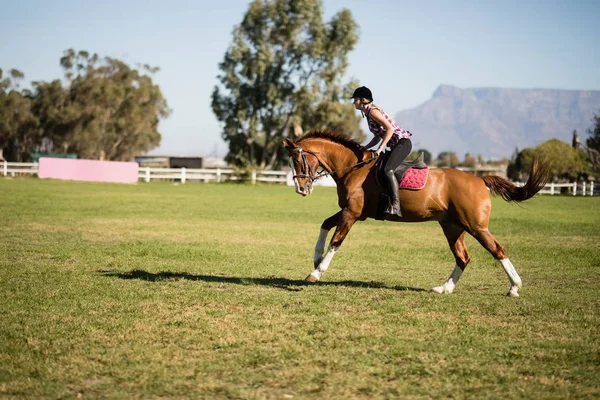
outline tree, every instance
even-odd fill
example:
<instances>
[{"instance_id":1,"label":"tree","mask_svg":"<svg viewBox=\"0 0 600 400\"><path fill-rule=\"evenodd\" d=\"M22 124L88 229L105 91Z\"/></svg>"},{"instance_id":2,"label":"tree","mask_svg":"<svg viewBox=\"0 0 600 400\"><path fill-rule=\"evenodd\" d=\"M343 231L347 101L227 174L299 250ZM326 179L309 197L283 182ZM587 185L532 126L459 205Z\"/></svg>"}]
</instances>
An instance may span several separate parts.
<instances>
[{"instance_id":1,"label":"tree","mask_svg":"<svg viewBox=\"0 0 600 400\"><path fill-rule=\"evenodd\" d=\"M593 119L594 125L593 130L591 127L588 131L589 136L586 141L586 144L589 148L594 149L597 151L600 151L600 115L594 115Z\"/></svg>"},{"instance_id":2,"label":"tree","mask_svg":"<svg viewBox=\"0 0 600 400\"><path fill-rule=\"evenodd\" d=\"M61 90L60 83L56 81L49 84L36 84L36 109L42 118L42 126L50 131L53 144L63 151L76 152L80 158L88 158L104 160L131 160L138 153L147 151L157 146L161 138L157 128L161 118L166 118L170 111L159 87L153 83L151 75L159 69L145 65L138 70L117 59L106 57L102 59L95 54L68 49L60 61L69 85L66 93Z\"/></svg>"},{"instance_id":3,"label":"tree","mask_svg":"<svg viewBox=\"0 0 600 400\"><path fill-rule=\"evenodd\" d=\"M76 52L71 49L66 51L60 62L65 71L66 86L59 80L49 82L33 82L34 91L18 91L19 82L24 76L20 71L11 70L11 77L3 78L0 69L0 149L5 148L8 157L15 160L26 160L32 151L76 152L80 158L115 160L131 160L137 153L147 151L160 144L160 135L156 128L161 118L165 118L170 112L159 88L152 81L151 75L159 69L145 65L136 70L119 60L107 57L102 59L85 51Z\"/></svg>"},{"instance_id":4,"label":"tree","mask_svg":"<svg viewBox=\"0 0 600 400\"><path fill-rule=\"evenodd\" d=\"M220 65L219 83L214 89L212 95L212 108L218 120L223 123L222 137L229 145L228 161L239 166L256 166L267 168L279 165L286 155L280 141L286 137L294 138L310 128L333 129L362 140L360 128L360 120L349 101L351 86L342 84L342 78L348 64L347 55L354 47L358 39L356 23L348 10L339 11L326 25L322 20L322 0L254 0L250 5L241 23L234 28L233 39Z\"/></svg>"},{"instance_id":5,"label":"tree","mask_svg":"<svg viewBox=\"0 0 600 400\"><path fill-rule=\"evenodd\" d=\"M593 129L589 129L587 133L591 136L586 139L587 153L591 164L594 171L600 172L600 115L594 115L593 119L594 123Z\"/></svg>"},{"instance_id":6,"label":"tree","mask_svg":"<svg viewBox=\"0 0 600 400\"><path fill-rule=\"evenodd\" d=\"M579 137L576 129L575 131L574 129L573 133L572 142L572 146L575 150L576 149L580 146L580 142Z\"/></svg>"},{"instance_id":7,"label":"tree","mask_svg":"<svg viewBox=\"0 0 600 400\"><path fill-rule=\"evenodd\" d=\"M577 179L580 175L589 173L586 152L572 148L568 143L555 139L551 139L538 146L535 150L536 154L547 163L551 164L551 171L554 177L559 179L570 180Z\"/></svg>"},{"instance_id":8,"label":"tree","mask_svg":"<svg viewBox=\"0 0 600 400\"><path fill-rule=\"evenodd\" d=\"M530 169L534 159L536 156L536 151L531 148L527 148L521 151L520 152L517 148L507 168L507 176L510 180L524 182L527 180Z\"/></svg>"},{"instance_id":9,"label":"tree","mask_svg":"<svg viewBox=\"0 0 600 400\"><path fill-rule=\"evenodd\" d=\"M71 97L69 89L64 87L59 79L51 82L32 82L35 91L32 97L32 111L37 117L40 124L40 128L43 133L43 149L47 152L52 152L65 153L75 148L74 142L75 138L73 132L76 125L76 121L80 114Z\"/></svg>"},{"instance_id":10,"label":"tree","mask_svg":"<svg viewBox=\"0 0 600 400\"><path fill-rule=\"evenodd\" d=\"M437 161L437 166L440 167L449 167L453 168L459 165L459 161L458 157L455 152L449 152L445 151L447 152L442 152L438 154Z\"/></svg>"},{"instance_id":11,"label":"tree","mask_svg":"<svg viewBox=\"0 0 600 400\"><path fill-rule=\"evenodd\" d=\"M520 152L517 151L507 168L507 174L510 179L517 181L524 181L528 178L527 174L531 167L534 158L540 158L543 162L551 165L551 172L554 179L565 180L573 180L590 173L586 153L580 149L575 149L570 145L557 139L551 139L534 148L527 148Z\"/></svg>"},{"instance_id":12,"label":"tree","mask_svg":"<svg viewBox=\"0 0 600 400\"><path fill-rule=\"evenodd\" d=\"M466 152L465 157L461 165L465 167L473 168L477 166L477 158L476 158L468 153L467 154Z\"/></svg>"},{"instance_id":13,"label":"tree","mask_svg":"<svg viewBox=\"0 0 600 400\"><path fill-rule=\"evenodd\" d=\"M84 51L67 50L60 61L65 71L66 86L59 80L48 82L33 82L34 91L18 91L18 80L23 79L23 74L15 70L11 70L11 78L3 78L0 70L0 148L5 147L10 158L17 160L26 160L31 152L41 150L46 151L75 152L81 158L116 160L131 160L135 154L152 149L160 143L160 136L157 129L160 119L166 117L170 111L158 87L154 85L150 76L159 69L144 65L141 72L116 59L108 58L101 59Z\"/></svg>"},{"instance_id":14,"label":"tree","mask_svg":"<svg viewBox=\"0 0 600 400\"><path fill-rule=\"evenodd\" d=\"M38 145L41 141L41 136L38 127L38 123L37 119L31 110L31 93L28 91L19 91L19 83L24 77L23 73L15 69L10 70L10 77L3 77L3 72L0 68L0 154L7 159L15 161L22 161L27 160L33 147Z\"/></svg>"}]
</instances>

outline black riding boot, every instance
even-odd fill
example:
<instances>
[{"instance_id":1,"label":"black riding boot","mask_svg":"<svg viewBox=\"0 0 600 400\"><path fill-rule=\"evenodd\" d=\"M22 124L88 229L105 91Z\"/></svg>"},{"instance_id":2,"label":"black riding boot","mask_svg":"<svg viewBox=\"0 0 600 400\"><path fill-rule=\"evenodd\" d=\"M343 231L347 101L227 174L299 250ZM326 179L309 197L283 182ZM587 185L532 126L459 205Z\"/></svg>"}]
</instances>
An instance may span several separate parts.
<instances>
[{"instance_id":1,"label":"black riding boot","mask_svg":"<svg viewBox=\"0 0 600 400\"><path fill-rule=\"evenodd\" d=\"M391 199L391 203L386 209L386 214L396 215L402 217L399 200L399 185L396 177L393 171L387 171L386 175L388 183L388 188L390 193Z\"/></svg>"}]
</instances>

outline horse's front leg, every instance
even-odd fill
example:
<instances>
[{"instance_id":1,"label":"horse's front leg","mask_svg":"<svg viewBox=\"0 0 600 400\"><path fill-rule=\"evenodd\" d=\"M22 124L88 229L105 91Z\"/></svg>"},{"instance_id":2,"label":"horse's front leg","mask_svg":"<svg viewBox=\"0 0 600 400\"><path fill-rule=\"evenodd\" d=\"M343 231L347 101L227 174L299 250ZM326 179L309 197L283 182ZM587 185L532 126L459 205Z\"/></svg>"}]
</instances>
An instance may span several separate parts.
<instances>
[{"instance_id":1,"label":"horse's front leg","mask_svg":"<svg viewBox=\"0 0 600 400\"><path fill-rule=\"evenodd\" d=\"M315 249L315 254L314 259L315 265L315 269L311 274L306 277L305 281L315 282L319 281L323 273L327 270L332 259L344 240L352 226L357 219L354 213L345 209L324 221L321 227L321 231ZM337 221L337 227L330 242L328 249L324 256L322 255L327 234L333 226Z\"/></svg>"},{"instance_id":2,"label":"horse's front leg","mask_svg":"<svg viewBox=\"0 0 600 400\"><path fill-rule=\"evenodd\" d=\"M339 212L328 218L324 220L321 226L320 233L317 241L315 245L314 262L314 267L317 268L323 259L323 251L324 253L326 239L329 232L333 227L337 226L339 222L341 217L342 211Z\"/></svg>"}]
</instances>

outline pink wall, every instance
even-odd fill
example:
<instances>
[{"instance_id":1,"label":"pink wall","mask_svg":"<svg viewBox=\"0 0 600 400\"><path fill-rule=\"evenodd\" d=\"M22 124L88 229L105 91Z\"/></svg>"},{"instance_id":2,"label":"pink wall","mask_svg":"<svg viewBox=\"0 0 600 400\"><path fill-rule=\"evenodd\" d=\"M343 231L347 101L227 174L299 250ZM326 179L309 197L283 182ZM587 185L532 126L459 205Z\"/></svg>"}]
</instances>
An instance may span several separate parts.
<instances>
[{"instance_id":1,"label":"pink wall","mask_svg":"<svg viewBox=\"0 0 600 400\"><path fill-rule=\"evenodd\" d=\"M138 164L134 162L126 162L104 161L77 159L40 158L38 174L39 178L45 178L82 181L104 182L127 183L136 183L138 179Z\"/></svg>"}]
</instances>

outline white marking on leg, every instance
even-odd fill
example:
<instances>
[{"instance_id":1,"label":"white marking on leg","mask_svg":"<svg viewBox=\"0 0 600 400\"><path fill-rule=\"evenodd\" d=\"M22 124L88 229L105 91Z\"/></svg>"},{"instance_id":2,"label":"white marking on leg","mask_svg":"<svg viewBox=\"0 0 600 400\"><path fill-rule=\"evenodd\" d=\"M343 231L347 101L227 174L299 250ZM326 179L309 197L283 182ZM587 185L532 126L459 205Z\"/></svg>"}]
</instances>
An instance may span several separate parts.
<instances>
[{"instance_id":1,"label":"white marking on leg","mask_svg":"<svg viewBox=\"0 0 600 400\"><path fill-rule=\"evenodd\" d=\"M317 268L323 258L323 254L325 246L326 239L329 231L321 228L319 236L314 249L314 264Z\"/></svg>"},{"instance_id":2,"label":"white marking on leg","mask_svg":"<svg viewBox=\"0 0 600 400\"><path fill-rule=\"evenodd\" d=\"M327 270L331 261L337 250L337 248L333 248L330 246L327 251L325 255L318 268L321 272L321 273L325 273Z\"/></svg>"},{"instance_id":3,"label":"white marking on leg","mask_svg":"<svg viewBox=\"0 0 600 400\"><path fill-rule=\"evenodd\" d=\"M435 287L431 289L432 292L449 294L452 293L455 287L463 272L463 269L456 264L450 276L446 282L441 286Z\"/></svg>"},{"instance_id":4,"label":"white marking on leg","mask_svg":"<svg viewBox=\"0 0 600 400\"><path fill-rule=\"evenodd\" d=\"M338 249L334 248L329 247L322 261L310 275L314 276L315 278L320 279L323 273L325 273L327 270L331 261L337 250Z\"/></svg>"},{"instance_id":5,"label":"white marking on leg","mask_svg":"<svg viewBox=\"0 0 600 400\"><path fill-rule=\"evenodd\" d=\"M321 276L321 272L317 269L313 270L310 274L310 276L314 276L312 277L316 278L316 281L320 280Z\"/></svg>"},{"instance_id":6,"label":"white marking on leg","mask_svg":"<svg viewBox=\"0 0 600 400\"><path fill-rule=\"evenodd\" d=\"M507 295L513 297L519 297L518 291L522 286L522 281L511 262L508 258L500 260L500 262L508 277L511 286Z\"/></svg>"}]
</instances>

